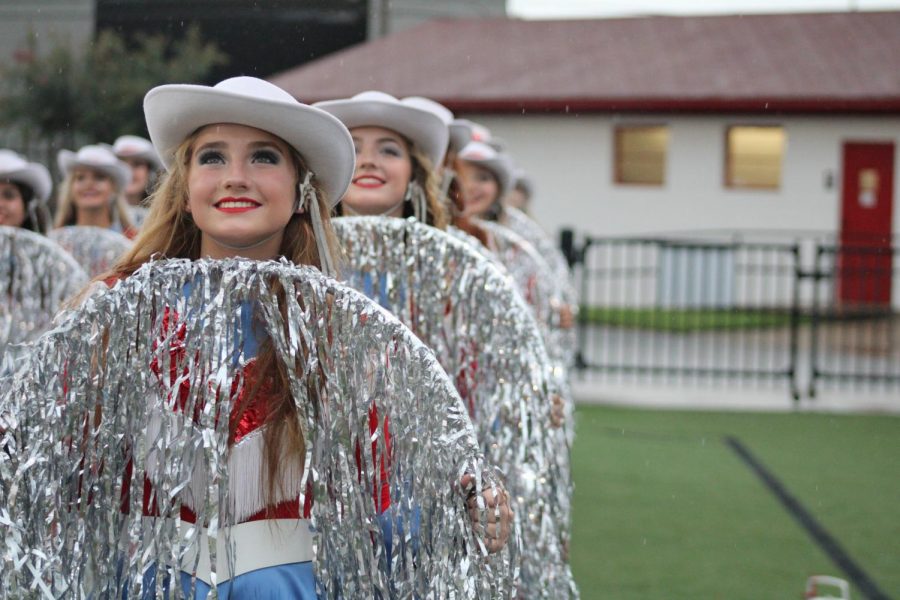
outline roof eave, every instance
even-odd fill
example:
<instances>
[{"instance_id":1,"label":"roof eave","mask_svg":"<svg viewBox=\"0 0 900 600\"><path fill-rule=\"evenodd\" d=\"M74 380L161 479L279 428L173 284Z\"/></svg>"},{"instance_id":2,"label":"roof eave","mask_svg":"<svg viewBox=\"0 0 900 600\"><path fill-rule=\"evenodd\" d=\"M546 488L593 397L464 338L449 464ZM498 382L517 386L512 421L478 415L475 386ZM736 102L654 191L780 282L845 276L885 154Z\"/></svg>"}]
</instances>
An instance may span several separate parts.
<instances>
[{"instance_id":1,"label":"roof eave","mask_svg":"<svg viewBox=\"0 0 900 600\"><path fill-rule=\"evenodd\" d=\"M631 97L627 98L554 98L498 99L444 98L438 100L453 111L463 113L594 113L627 112L695 113L796 114L900 114L900 97L866 98L840 98L802 97L780 98L765 97L751 98L650 98Z\"/></svg>"}]
</instances>

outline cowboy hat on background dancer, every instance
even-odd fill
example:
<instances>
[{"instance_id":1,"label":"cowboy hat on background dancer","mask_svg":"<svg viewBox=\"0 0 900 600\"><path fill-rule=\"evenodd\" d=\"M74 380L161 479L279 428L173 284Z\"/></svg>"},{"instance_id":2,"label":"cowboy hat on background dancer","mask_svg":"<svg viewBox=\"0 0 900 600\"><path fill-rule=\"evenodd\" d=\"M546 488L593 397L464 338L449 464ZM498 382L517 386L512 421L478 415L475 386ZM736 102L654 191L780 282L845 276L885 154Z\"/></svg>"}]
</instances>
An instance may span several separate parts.
<instances>
[{"instance_id":1,"label":"cowboy hat on background dancer","mask_svg":"<svg viewBox=\"0 0 900 600\"><path fill-rule=\"evenodd\" d=\"M133 238L136 233L124 197L124 192L132 178L129 166L117 159L107 145L87 145L75 152L61 150L57 157L58 165L65 178L60 188L54 228L75 225L108 228Z\"/></svg>"},{"instance_id":2,"label":"cowboy hat on background dancer","mask_svg":"<svg viewBox=\"0 0 900 600\"><path fill-rule=\"evenodd\" d=\"M131 168L132 178L125 190L125 197L129 207L130 215L135 226L139 229L145 219L148 211L147 202L158 175L163 168L160 158L150 141L138 136L130 135L124 135L116 139L112 148L114 154Z\"/></svg>"},{"instance_id":3,"label":"cowboy hat on background dancer","mask_svg":"<svg viewBox=\"0 0 900 600\"><path fill-rule=\"evenodd\" d=\"M145 98L145 112L151 137L169 171L154 194L149 215L133 249L116 266L107 284L129 276L154 256L191 259L240 257L261 260L280 258L334 272L335 244L329 221L332 199L341 198L350 181L354 165L352 139L339 121L323 111L297 102L282 89L255 78L237 77L214 86L168 85L152 89ZM239 493L247 505L238 507L242 525L256 520L287 519L295 525L308 516L309 506L299 505L302 458L306 441L299 427L291 391L278 383L286 380L270 342L247 325L253 334L243 341L249 379L272 382L239 395L232 409L231 444L255 432L262 432L251 460L257 467L234 474L238 488L260 486L259 493ZM219 586L220 593L231 593L239 597L259 595L276 598L315 598L311 537L299 532L287 551L243 548L244 553L264 554L265 566L239 575ZM496 508L482 525L489 549L500 550L509 534L510 516L503 493L482 492L483 501ZM381 486L373 500L381 512L391 504L390 490ZM155 497L151 487L145 488L145 511L152 516ZM387 424L379 429L376 416L371 434L389 438ZM294 460L286 460L271 448L292 448ZM196 598L204 598L210 587L197 580ZM241 320L249 320L252 306L241 306ZM182 572L182 583L190 589L190 575ZM380 481L386 481L384 458Z\"/></svg>"},{"instance_id":4,"label":"cowboy hat on background dancer","mask_svg":"<svg viewBox=\"0 0 900 600\"><path fill-rule=\"evenodd\" d=\"M11 150L0 149L0 225L23 228L38 233L46 233L49 219L46 203L50 196L52 185L52 181L48 170L41 164L28 161Z\"/></svg>"}]
</instances>

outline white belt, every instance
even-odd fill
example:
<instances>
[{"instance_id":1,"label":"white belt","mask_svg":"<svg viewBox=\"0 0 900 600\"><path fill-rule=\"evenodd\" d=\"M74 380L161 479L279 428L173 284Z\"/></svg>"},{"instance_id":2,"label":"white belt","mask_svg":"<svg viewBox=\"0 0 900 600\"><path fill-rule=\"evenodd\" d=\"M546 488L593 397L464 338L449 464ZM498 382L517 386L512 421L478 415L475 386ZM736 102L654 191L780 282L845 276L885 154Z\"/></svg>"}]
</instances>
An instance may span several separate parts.
<instances>
[{"instance_id":1,"label":"white belt","mask_svg":"<svg viewBox=\"0 0 900 600\"><path fill-rule=\"evenodd\" d=\"M220 530L217 537L217 559L216 580L219 584L232 578L258 569L286 564L311 561L313 557L312 535L308 519L270 519L243 523ZM191 574L199 551L196 575L198 579L211 586L212 568L209 552L209 542L206 529L202 529L202 536L198 543L196 539L198 531L193 524L179 520L177 525L180 535L181 548L187 548L181 561L181 570ZM152 530L156 518L144 517L144 525ZM227 544L232 544L231 562L227 551Z\"/></svg>"}]
</instances>

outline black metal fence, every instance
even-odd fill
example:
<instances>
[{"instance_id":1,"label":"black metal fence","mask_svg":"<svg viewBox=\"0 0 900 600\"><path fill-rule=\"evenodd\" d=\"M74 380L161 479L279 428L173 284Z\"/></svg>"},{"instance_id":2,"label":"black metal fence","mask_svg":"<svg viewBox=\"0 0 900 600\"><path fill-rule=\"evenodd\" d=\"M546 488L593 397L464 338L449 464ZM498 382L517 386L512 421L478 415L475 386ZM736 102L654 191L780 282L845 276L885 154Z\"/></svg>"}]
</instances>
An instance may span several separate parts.
<instances>
[{"instance_id":1,"label":"black metal fence","mask_svg":"<svg viewBox=\"0 0 900 600\"><path fill-rule=\"evenodd\" d=\"M755 385L783 385L796 400L829 387L849 386L867 390L900 390L900 319L898 313L897 247L867 245L849 246L814 240L787 243L658 238L589 238L568 253L575 263L582 306L579 316L578 364L581 371L621 380L676 382L712 382L718 380Z\"/></svg>"}]
</instances>

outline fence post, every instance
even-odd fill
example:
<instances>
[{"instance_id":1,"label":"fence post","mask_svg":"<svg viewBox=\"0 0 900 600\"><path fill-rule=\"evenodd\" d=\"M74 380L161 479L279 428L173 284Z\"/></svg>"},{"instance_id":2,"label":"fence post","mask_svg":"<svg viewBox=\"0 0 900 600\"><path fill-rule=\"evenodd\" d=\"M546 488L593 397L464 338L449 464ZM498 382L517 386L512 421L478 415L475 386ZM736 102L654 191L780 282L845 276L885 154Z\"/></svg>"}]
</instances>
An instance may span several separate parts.
<instances>
[{"instance_id":1,"label":"fence post","mask_svg":"<svg viewBox=\"0 0 900 600\"><path fill-rule=\"evenodd\" d=\"M797 379L798 375L797 365L799 346L800 320L800 301L799 296L801 279L804 275L801 263L799 242L795 242L792 249L794 264L794 274L792 294L792 301L790 323L790 356L789 360L790 392L796 409L800 399L800 393Z\"/></svg>"},{"instance_id":2,"label":"fence post","mask_svg":"<svg viewBox=\"0 0 900 600\"><path fill-rule=\"evenodd\" d=\"M571 270L578 261L578 257L574 245L574 231L570 228L564 228L560 230L559 239L560 248Z\"/></svg>"},{"instance_id":3,"label":"fence post","mask_svg":"<svg viewBox=\"0 0 900 600\"><path fill-rule=\"evenodd\" d=\"M821 271L821 258L825 250L818 241L815 245L815 257L813 269L813 285L812 304L810 328L809 384L808 395L810 399L815 398L816 394L816 382L818 375L817 354L818 350L819 320L819 292L820 282L824 275Z\"/></svg>"},{"instance_id":4,"label":"fence post","mask_svg":"<svg viewBox=\"0 0 900 600\"><path fill-rule=\"evenodd\" d=\"M581 265L580 274L579 307L577 323L577 349L575 359L575 368L582 372L586 370L588 365L585 359L585 347L587 335L588 319L587 309L591 308L587 305L588 293L588 281L590 274L586 258L587 252L593 241L590 237L586 238L581 248L576 251L574 247L574 236L571 229L561 230L560 237L561 246L565 247L567 236L570 254L565 255L572 270L579 261Z\"/></svg>"}]
</instances>

